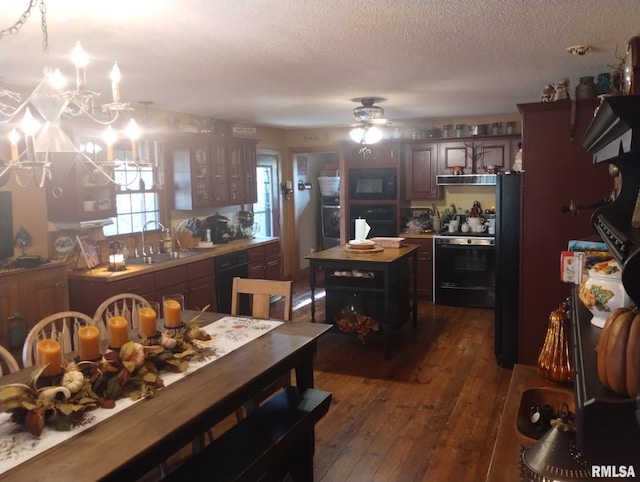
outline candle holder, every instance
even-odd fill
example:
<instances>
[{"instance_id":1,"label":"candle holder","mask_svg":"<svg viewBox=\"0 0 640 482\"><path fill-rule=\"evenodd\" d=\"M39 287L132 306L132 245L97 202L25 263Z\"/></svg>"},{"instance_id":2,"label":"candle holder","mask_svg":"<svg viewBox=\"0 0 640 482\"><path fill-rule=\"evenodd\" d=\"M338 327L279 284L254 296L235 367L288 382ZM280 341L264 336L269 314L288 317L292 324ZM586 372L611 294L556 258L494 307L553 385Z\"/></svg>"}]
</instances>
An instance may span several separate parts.
<instances>
[{"instance_id":1,"label":"candle holder","mask_svg":"<svg viewBox=\"0 0 640 482\"><path fill-rule=\"evenodd\" d=\"M164 327L169 330L173 330L176 332L185 326L183 319L184 301L184 296L179 293L162 296L163 308Z\"/></svg>"},{"instance_id":2,"label":"candle holder","mask_svg":"<svg viewBox=\"0 0 640 482\"><path fill-rule=\"evenodd\" d=\"M108 271L121 271L126 270L126 266L124 256L124 244L120 241L114 241L109 244L109 258Z\"/></svg>"},{"instance_id":3,"label":"candle holder","mask_svg":"<svg viewBox=\"0 0 640 482\"><path fill-rule=\"evenodd\" d=\"M159 337L160 333L157 327L157 321L160 314L160 304L156 301L150 301L138 305L138 319L139 331L138 335L139 339L151 339Z\"/></svg>"}]
</instances>

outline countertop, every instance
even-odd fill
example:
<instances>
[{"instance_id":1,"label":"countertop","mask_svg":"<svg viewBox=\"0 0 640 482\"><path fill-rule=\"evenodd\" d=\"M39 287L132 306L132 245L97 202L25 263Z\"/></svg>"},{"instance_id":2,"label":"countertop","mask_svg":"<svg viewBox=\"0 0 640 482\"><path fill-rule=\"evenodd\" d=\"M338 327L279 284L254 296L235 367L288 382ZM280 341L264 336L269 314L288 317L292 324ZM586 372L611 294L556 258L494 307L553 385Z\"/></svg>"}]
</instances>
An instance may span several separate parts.
<instances>
[{"instance_id":1,"label":"countertop","mask_svg":"<svg viewBox=\"0 0 640 482\"><path fill-rule=\"evenodd\" d=\"M516 364L513 370L506 398L487 476L485 482L512 482L520 479L521 442L516 431L517 421L517 416L523 391L530 388L552 388L556 390L566 391L568 397L573 399L573 392L571 386L563 385L549 381L540 374L535 366L530 365Z\"/></svg>"},{"instance_id":2,"label":"countertop","mask_svg":"<svg viewBox=\"0 0 640 482\"><path fill-rule=\"evenodd\" d=\"M195 249L190 251L188 256L168 261L151 264L139 264L127 265L127 270L114 272L108 270L106 266L101 266L88 271L70 271L68 275L69 279L102 280L109 282L122 280L143 274L150 273L173 267L191 263L202 260L212 259L218 256L231 253L277 241L281 238L275 237L264 237L260 238L249 238L232 241L228 243L215 245L211 248Z\"/></svg>"},{"instance_id":3,"label":"countertop","mask_svg":"<svg viewBox=\"0 0 640 482\"><path fill-rule=\"evenodd\" d=\"M370 252L363 250L361 252L345 251L345 245L341 245L314 253L304 257L312 262L319 261L349 261L379 263L391 263L405 256L418 249L418 245L406 245L399 248L386 248L380 251Z\"/></svg>"},{"instance_id":4,"label":"countertop","mask_svg":"<svg viewBox=\"0 0 640 482\"><path fill-rule=\"evenodd\" d=\"M402 237L408 239L432 239L435 233L433 232L424 232L422 233L403 233L399 234L399 237Z\"/></svg>"}]
</instances>

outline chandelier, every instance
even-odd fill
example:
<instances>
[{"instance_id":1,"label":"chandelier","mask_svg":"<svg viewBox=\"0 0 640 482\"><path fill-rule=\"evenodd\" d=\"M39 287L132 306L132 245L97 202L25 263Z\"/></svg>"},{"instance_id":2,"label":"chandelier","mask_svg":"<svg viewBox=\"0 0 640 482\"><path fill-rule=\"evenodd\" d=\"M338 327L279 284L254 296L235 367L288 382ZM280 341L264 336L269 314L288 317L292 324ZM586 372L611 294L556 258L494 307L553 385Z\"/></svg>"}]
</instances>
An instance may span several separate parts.
<instances>
[{"instance_id":1,"label":"chandelier","mask_svg":"<svg viewBox=\"0 0 640 482\"><path fill-rule=\"evenodd\" d=\"M71 56L75 69L75 86L71 89L65 89L65 80L60 71L47 66L43 70L43 79L25 99L18 93L0 87L0 124L8 124L11 129L9 136L11 157L7 163L0 160L0 181L12 171L19 186L25 187L33 181L39 187L43 187L46 180L51 180L58 164L63 165L78 162L95 177L117 184L113 169L125 164L138 168L137 144L141 131L132 117L126 129L126 134L131 141L132 159L116 160L113 155L113 146L117 139L117 135L112 126L119 118L122 112L133 110L128 103L121 102L120 95L121 72L116 62L110 72L111 88L111 102L98 105L97 100L100 94L87 89L85 71L90 58L77 41ZM62 129L62 118L83 118L106 128L103 138L106 145L106 159L98 161L94 151L89 152L76 146ZM30 0L28 8L10 28L0 31L0 39L7 34L17 34L30 15L33 8L38 5L41 13L42 45L46 57L48 45L48 37L46 17L46 6L44 0Z\"/></svg>"},{"instance_id":2,"label":"chandelier","mask_svg":"<svg viewBox=\"0 0 640 482\"><path fill-rule=\"evenodd\" d=\"M387 123L384 117L384 110L373 103L377 100L383 100L374 98L361 98L353 100L360 101L362 105L353 109L353 117L360 124L353 128L349 133L352 140L363 145L374 144L380 141L383 137L383 131L375 125Z\"/></svg>"}]
</instances>

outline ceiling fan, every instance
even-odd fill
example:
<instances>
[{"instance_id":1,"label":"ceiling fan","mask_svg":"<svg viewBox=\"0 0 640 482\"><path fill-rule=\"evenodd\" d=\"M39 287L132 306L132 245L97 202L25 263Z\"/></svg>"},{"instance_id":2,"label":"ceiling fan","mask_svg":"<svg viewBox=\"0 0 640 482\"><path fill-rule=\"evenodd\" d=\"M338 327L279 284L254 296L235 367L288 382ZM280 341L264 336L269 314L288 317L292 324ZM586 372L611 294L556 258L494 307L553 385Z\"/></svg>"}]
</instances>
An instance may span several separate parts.
<instances>
[{"instance_id":1,"label":"ceiling fan","mask_svg":"<svg viewBox=\"0 0 640 482\"><path fill-rule=\"evenodd\" d=\"M386 99L373 97L353 98L352 101L359 102L363 104L353 109L353 116L357 123L353 127L349 133L350 137L356 142L364 145L378 143L383 137L383 130L376 126L389 124L384 117L384 109L374 103Z\"/></svg>"}]
</instances>

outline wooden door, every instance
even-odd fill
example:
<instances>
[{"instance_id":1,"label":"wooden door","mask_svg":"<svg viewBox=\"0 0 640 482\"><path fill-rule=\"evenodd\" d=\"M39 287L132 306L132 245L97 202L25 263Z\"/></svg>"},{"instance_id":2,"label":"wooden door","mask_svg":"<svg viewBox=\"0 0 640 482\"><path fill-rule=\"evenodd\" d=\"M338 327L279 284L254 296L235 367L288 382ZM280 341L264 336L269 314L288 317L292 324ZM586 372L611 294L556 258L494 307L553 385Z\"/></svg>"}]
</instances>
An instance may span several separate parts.
<instances>
[{"instance_id":1,"label":"wooden door","mask_svg":"<svg viewBox=\"0 0 640 482\"><path fill-rule=\"evenodd\" d=\"M518 106L523 115L523 176L521 236L519 362L535 365L547 331L549 314L570 294L571 285L560 282L558 266L561 251L566 250L568 241L573 239L598 238L590 222L591 210L583 210L576 216L562 213L562 206L568 206L571 200L583 205L588 205L608 197L613 187L607 164L593 165L592 156L582 147L581 140L592 118L597 101L577 101L575 133L571 131L571 102L567 100L550 103L523 104Z\"/></svg>"}]
</instances>

